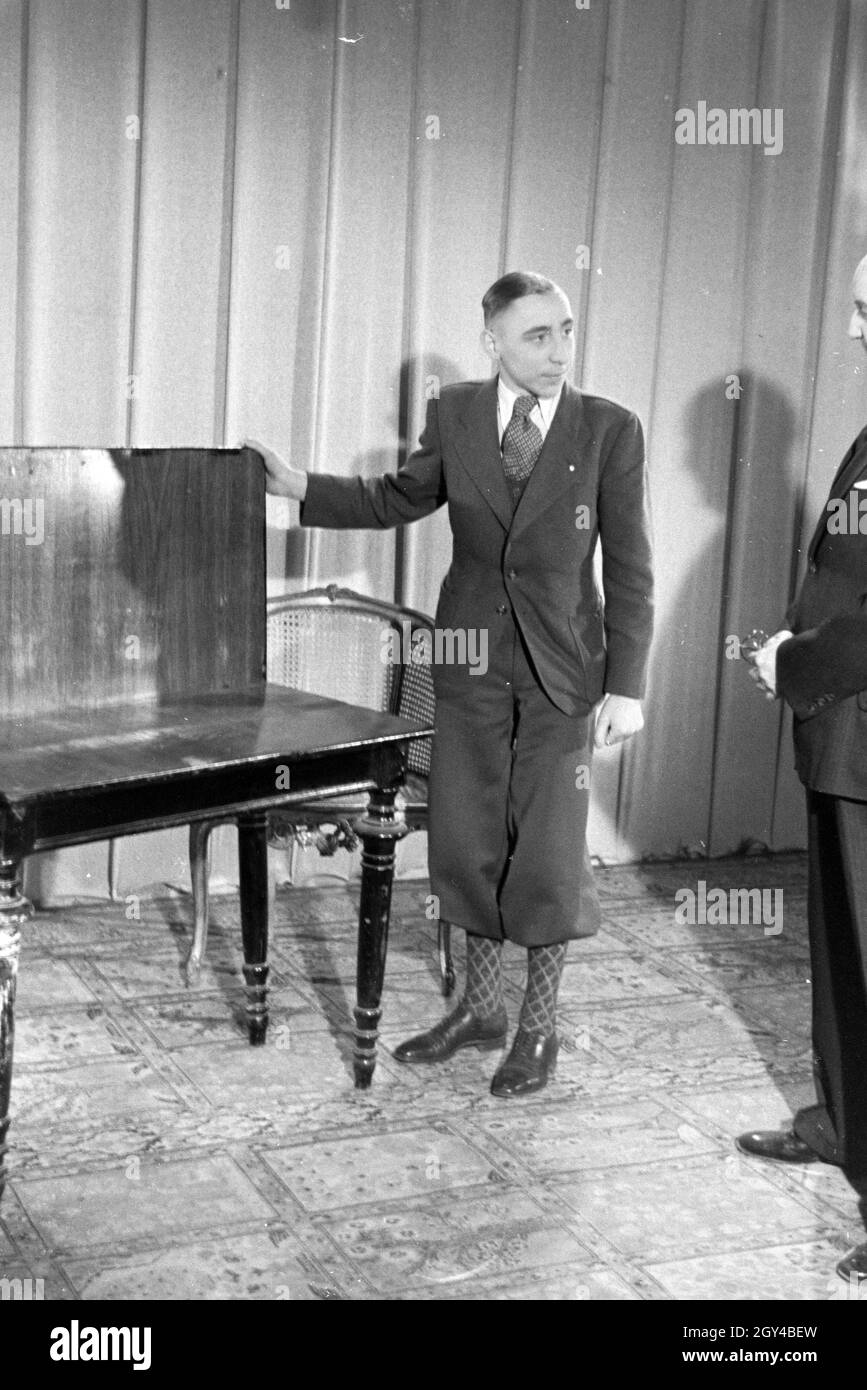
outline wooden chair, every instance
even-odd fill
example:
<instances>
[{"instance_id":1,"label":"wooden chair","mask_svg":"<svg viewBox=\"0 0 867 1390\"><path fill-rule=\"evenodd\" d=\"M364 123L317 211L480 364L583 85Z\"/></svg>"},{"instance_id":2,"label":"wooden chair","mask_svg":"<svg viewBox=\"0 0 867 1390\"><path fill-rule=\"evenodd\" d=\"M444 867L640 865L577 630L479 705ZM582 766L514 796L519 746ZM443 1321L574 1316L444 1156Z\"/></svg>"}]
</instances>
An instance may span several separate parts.
<instances>
[{"instance_id":1,"label":"wooden chair","mask_svg":"<svg viewBox=\"0 0 867 1390\"><path fill-rule=\"evenodd\" d=\"M433 722L435 703L430 663L411 661L413 636L422 629L433 635L433 620L419 611L391 604L333 585L267 601L267 681L377 710ZM364 796L351 796L311 800L269 813L269 842L283 846L294 840L302 846L315 845L321 855L332 856L339 847L355 851L359 842L352 825L365 806ZM208 924L208 840L218 820L191 824L189 849L194 913L194 940L186 966L187 983L196 981L206 947ZM427 829L427 781L430 768L431 738L421 738L410 744L407 777L398 798L409 831ZM443 995L450 996L455 986L449 924L440 920L438 932L438 957Z\"/></svg>"}]
</instances>

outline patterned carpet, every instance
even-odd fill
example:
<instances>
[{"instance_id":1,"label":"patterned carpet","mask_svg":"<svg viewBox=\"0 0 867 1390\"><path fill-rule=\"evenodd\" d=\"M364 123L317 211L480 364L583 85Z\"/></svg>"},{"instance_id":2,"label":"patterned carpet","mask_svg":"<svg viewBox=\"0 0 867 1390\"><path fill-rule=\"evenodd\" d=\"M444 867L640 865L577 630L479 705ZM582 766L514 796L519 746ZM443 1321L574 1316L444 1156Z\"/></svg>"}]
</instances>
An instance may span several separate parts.
<instances>
[{"instance_id":1,"label":"patterned carpet","mask_svg":"<svg viewBox=\"0 0 867 1390\"><path fill-rule=\"evenodd\" d=\"M123 903L41 914L27 931L20 977L10 1183L0 1211L0 1277L40 1280L45 1299L550 1299L555 1300L842 1299L849 1293L832 1268L842 1252L865 1237L855 1195L836 1168L785 1169L736 1154L730 1136L745 1127L774 1127L810 1097L809 972L805 933L805 862L794 856L600 869L604 921L598 938L571 944L561 997L558 1077L543 1093L524 1101L497 1101L487 1090L498 1056L464 1051L439 1068L411 1068L393 1062L389 1049L448 1008L438 991L433 925L424 917L425 882L395 886L379 1065L370 1093L353 1090L350 1037L357 888L340 886L280 892L272 938L272 1023L266 1048L250 1049L240 1026L238 900L217 897L208 959L198 989L186 991L179 969L190 941L190 900L179 896L143 902L141 922L126 920ZM784 889L782 931L755 923L688 926L677 922L675 892L710 887ZM508 1006L514 1024L522 994L523 952L507 946Z\"/></svg>"}]
</instances>

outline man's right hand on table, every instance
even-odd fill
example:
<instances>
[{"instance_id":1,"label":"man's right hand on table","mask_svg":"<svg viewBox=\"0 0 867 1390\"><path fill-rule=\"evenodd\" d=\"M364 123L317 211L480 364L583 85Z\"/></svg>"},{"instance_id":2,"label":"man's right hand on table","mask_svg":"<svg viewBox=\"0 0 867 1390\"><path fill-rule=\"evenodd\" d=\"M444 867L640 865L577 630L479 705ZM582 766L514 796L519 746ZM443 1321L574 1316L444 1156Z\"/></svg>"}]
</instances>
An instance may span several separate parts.
<instances>
[{"instance_id":1,"label":"man's right hand on table","mask_svg":"<svg viewBox=\"0 0 867 1390\"><path fill-rule=\"evenodd\" d=\"M307 488L307 473L291 468L278 453L264 444L252 438L245 438L243 446L256 452L262 457L266 472L266 492L273 495L284 496L300 502L305 499Z\"/></svg>"}]
</instances>

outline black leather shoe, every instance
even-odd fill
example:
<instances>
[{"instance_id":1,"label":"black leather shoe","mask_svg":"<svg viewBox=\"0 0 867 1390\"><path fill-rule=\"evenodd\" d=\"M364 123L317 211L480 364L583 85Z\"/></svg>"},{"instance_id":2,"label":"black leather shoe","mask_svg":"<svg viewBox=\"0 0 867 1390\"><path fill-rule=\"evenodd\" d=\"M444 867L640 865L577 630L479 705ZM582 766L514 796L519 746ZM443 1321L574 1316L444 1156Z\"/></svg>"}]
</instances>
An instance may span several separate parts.
<instances>
[{"instance_id":1,"label":"black leather shoe","mask_svg":"<svg viewBox=\"0 0 867 1390\"><path fill-rule=\"evenodd\" d=\"M474 1047L480 1050L500 1049L505 1043L508 1025L507 1015L504 1007L489 1018L481 1018L462 1002L455 1010L427 1031L408 1040L397 1047L393 1054L397 1061L412 1063L434 1063L446 1060L461 1048Z\"/></svg>"},{"instance_id":2,"label":"black leather shoe","mask_svg":"<svg viewBox=\"0 0 867 1390\"><path fill-rule=\"evenodd\" d=\"M867 1243L863 1243L852 1250L837 1264L836 1270L840 1277L849 1282L854 1281L860 1284L867 1279Z\"/></svg>"},{"instance_id":3,"label":"black leather shoe","mask_svg":"<svg viewBox=\"0 0 867 1390\"><path fill-rule=\"evenodd\" d=\"M791 1131L779 1130L769 1130L744 1133L736 1138L736 1146L743 1152L766 1159L797 1164L808 1164L822 1161L814 1151Z\"/></svg>"},{"instance_id":4,"label":"black leather shoe","mask_svg":"<svg viewBox=\"0 0 867 1390\"><path fill-rule=\"evenodd\" d=\"M555 1071L559 1044L556 1032L547 1037L541 1033L525 1031L519 1027L508 1055L495 1074L491 1086L492 1094L502 1098L509 1098L529 1094L543 1088Z\"/></svg>"}]
</instances>

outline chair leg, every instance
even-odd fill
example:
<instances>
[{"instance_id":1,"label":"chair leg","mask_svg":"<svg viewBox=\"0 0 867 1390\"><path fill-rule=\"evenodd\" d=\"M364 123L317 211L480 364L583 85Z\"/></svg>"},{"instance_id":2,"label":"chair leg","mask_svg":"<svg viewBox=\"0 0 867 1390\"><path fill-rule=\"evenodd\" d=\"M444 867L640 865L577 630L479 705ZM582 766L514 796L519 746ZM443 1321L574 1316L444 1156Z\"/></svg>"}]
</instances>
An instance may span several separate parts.
<instances>
[{"instance_id":1,"label":"chair leg","mask_svg":"<svg viewBox=\"0 0 867 1390\"><path fill-rule=\"evenodd\" d=\"M209 841L211 833L217 822L202 821L190 824L189 834L189 852L194 921L194 934L192 946L185 965L185 978L188 987L197 982L206 948L209 920Z\"/></svg>"},{"instance_id":2,"label":"chair leg","mask_svg":"<svg viewBox=\"0 0 867 1390\"><path fill-rule=\"evenodd\" d=\"M108 856L108 877L109 895L112 902L120 902L119 886L120 876L121 840L112 837L109 841Z\"/></svg>"},{"instance_id":3,"label":"chair leg","mask_svg":"<svg viewBox=\"0 0 867 1390\"><path fill-rule=\"evenodd\" d=\"M442 993L447 998L451 996L455 989L456 977L451 952L451 925L447 920L440 919L438 925L438 950Z\"/></svg>"}]
</instances>

